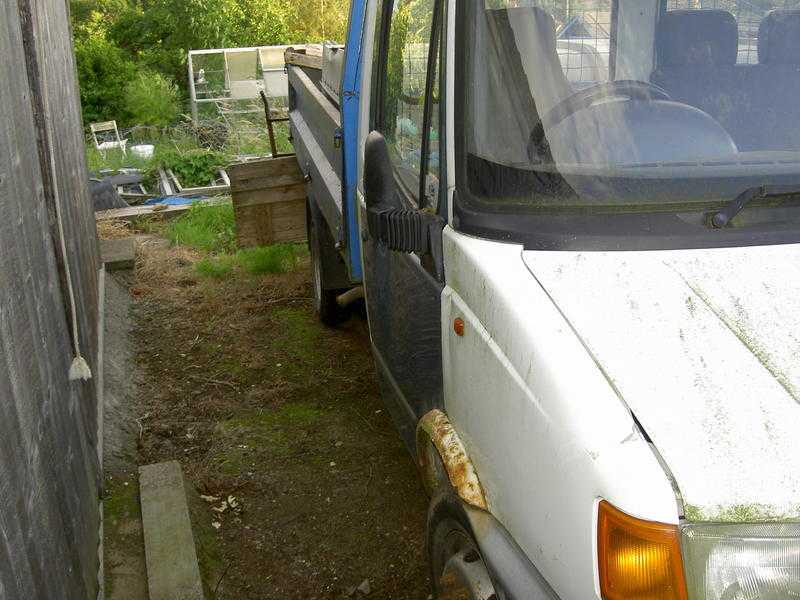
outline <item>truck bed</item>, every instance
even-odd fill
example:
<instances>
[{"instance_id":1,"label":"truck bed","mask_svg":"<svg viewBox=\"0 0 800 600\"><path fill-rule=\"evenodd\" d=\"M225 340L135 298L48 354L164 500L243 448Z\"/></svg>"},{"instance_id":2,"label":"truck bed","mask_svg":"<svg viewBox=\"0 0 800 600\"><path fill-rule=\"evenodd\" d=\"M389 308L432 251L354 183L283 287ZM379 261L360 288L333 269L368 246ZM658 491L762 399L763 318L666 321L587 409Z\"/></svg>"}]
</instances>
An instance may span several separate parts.
<instances>
[{"instance_id":1,"label":"truck bed","mask_svg":"<svg viewBox=\"0 0 800 600\"><path fill-rule=\"evenodd\" d=\"M287 67L289 90L289 109L290 131L300 168L310 185L309 193L318 205L335 241L340 242L344 240L342 199L342 178L341 119L339 107L333 96L327 93L322 82L323 76L321 61L299 60L292 62L287 52Z\"/></svg>"}]
</instances>

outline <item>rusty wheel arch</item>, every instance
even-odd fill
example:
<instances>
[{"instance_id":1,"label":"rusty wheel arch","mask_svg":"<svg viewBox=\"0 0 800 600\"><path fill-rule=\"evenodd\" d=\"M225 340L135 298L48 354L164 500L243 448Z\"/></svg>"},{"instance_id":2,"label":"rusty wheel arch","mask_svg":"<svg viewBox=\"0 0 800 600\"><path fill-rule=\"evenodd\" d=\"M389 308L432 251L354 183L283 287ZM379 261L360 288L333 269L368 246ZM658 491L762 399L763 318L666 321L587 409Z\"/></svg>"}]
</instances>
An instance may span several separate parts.
<instances>
[{"instance_id":1,"label":"rusty wheel arch","mask_svg":"<svg viewBox=\"0 0 800 600\"><path fill-rule=\"evenodd\" d=\"M439 409L433 409L420 418L416 429L417 464L428 493L432 496L438 487L449 482L459 497L466 503L479 509L488 510L486 499L476 471L458 434L445 413Z\"/></svg>"}]
</instances>

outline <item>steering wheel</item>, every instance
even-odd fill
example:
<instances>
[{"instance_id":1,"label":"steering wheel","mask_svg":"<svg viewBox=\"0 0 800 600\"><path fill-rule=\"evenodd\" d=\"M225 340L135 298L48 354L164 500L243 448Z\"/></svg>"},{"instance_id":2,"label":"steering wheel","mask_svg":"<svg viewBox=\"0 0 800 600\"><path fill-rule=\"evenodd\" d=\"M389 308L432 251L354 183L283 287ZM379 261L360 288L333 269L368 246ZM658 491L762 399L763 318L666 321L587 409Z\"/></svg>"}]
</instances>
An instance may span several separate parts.
<instances>
[{"instance_id":1,"label":"steering wheel","mask_svg":"<svg viewBox=\"0 0 800 600\"><path fill-rule=\"evenodd\" d=\"M558 103L541 118L531 131L527 148L529 160L534 163L539 161L544 156L550 156L550 150L545 135L545 130L554 127L571 115L590 106L599 100L606 98L621 97L639 101L668 101L672 99L664 89L652 83L633 80L621 80L617 81L606 82L583 89L567 97Z\"/></svg>"}]
</instances>

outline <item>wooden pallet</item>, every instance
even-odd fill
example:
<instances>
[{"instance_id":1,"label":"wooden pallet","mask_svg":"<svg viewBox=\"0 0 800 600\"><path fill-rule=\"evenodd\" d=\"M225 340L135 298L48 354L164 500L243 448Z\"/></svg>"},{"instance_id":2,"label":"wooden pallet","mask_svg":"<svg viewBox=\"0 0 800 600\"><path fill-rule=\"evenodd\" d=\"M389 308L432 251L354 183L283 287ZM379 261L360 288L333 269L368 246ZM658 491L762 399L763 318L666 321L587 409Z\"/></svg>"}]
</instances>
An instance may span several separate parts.
<instances>
[{"instance_id":1,"label":"wooden pallet","mask_svg":"<svg viewBox=\"0 0 800 600\"><path fill-rule=\"evenodd\" d=\"M305 184L295 156L277 157L233 165L227 170L230 179L237 234L237 242L240 247L262 246L277 243L305 241L306 237L306 195Z\"/></svg>"}]
</instances>

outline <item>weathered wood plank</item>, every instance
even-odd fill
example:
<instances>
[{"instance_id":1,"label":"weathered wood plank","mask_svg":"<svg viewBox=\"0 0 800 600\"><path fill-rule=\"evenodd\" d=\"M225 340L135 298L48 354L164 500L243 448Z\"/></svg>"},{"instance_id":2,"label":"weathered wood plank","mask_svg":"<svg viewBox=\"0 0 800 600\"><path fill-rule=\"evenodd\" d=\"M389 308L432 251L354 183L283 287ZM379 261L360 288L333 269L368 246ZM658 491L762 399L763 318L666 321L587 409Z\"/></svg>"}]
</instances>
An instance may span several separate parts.
<instances>
[{"instance_id":1,"label":"weathered wood plank","mask_svg":"<svg viewBox=\"0 0 800 600\"><path fill-rule=\"evenodd\" d=\"M296 185L275 189L269 188L238 193L235 195L234 208L240 208L279 202L304 200L306 197L305 187Z\"/></svg>"},{"instance_id":2,"label":"weathered wood plank","mask_svg":"<svg viewBox=\"0 0 800 600\"><path fill-rule=\"evenodd\" d=\"M163 215L171 217L178 216L184 213L190 209L192 205L147 205L143 206L133 206L117 209L109 209L95 212L95 220L99 221L112 219L131 220L142 216ZM201 201L203 205L211 205L224 203L229 200L226 198L216 198Z\"/></svg>"},{"instance_id":3,"label":"weathered wood plank","mask_svg":"<svg viewBox=\"0 0 800 600\"><path fill-rule=\"evenodd\" d=\"M319 55L310 53L308 51L300 49L297 50L290 48L286 50L284 55L285 63L320 70L322 69L322 57L321 52Z\"/></svg>"},{"instance_id":4,"label":"weathered wood plank","mask_svg":"<svg viewBox=\"0 0 800 600\"><path fill-rule=\"evenodd\" d=\"M179 205L175 206L159 205L149 205L145 206L134 206L117 209L109 209L100 211L96 211L95 216L96 221L113 219L130 220L143 216L160 215L177 216L188 211L191 205Z\"/></svg>"},{"instance_id":5,"label":"weathered wood plank","mask_svg":"<svg viewBox=\"0 0 800 600\"><path fill-rule=\"evenodd\" d=\"M274 188L283 186L287 186L299 183L303 183L302 176L298 174L285 174L287 175L261 176L241 179L236 182L236 184L231 186L231 192L241 192L268 188Z\"/></svg>"},{"instance_id":6,"label":"weathered wood plank","mask_svg":"<svg viewBox=\"0 0 800 600\"><path fill-rule=\"evenodd\" d=\"M263 159L259 160L240 163L228 167L227 171L233 185L238 181L244 180L255 177L272 177L282 175L293 175L301 179L303 178L295 155L283 157Z\"/></svg>"},{"instance_id":7,"label":"weathered wood plank","mask_svg":"<svg viewBox=\"0 0 800 600\"><path fill-rule=\"evenodd\" d=\"M171 461L139 467L140 498L147 570L149 600L204 600L203 590L181 468L177 461Z\"/></svg>"}]
</instances>

